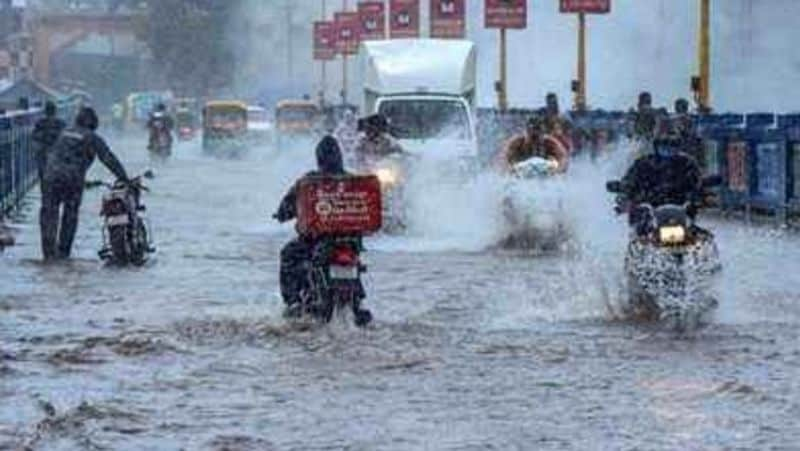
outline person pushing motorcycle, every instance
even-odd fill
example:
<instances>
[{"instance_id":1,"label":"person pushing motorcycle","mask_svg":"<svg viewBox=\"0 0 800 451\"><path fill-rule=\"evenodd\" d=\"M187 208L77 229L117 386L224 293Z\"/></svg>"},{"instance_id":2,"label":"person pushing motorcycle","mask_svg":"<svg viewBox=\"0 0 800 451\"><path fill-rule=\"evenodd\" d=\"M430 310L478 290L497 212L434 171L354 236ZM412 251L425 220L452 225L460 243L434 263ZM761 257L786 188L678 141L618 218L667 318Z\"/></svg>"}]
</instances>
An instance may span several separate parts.
<instances>
[{"instance_id":1,"label":"person pushing motorcycle","mask_svg":"<svg viewBox=\"0 0 800 451\"><path fill-rule=\"evenodd\" d=\"M528 120L524 134L519 135L511 139L500 154L498 165L505 172L510 172L515 165L534 157L538 157L552 160L557 163L557 172L564 172L568 169L569 153L561 141L555 137L545 132L546 127L544 121L537 117L533 117Z\"/></svg>"},{"instance_id":2,"label":"person pushing motorcycle","mask_svg":"<svg viewBox=\"0 0 800 451\"><path fill-rule=\"evenodd\" d=\"M283 247L280 253L280 288L282 297L286 307L283 315L288 318L295 318L302 315L301 292L307 286L309 264L316 241L315 237L300 235L292 240ZM342 175L347 174L344 168L343 159L340 147L336 139L331 136L324 136L316 148L317 170L311 171L295 182L291 189L283 197L277 211L272 217L282 223L290 221L297 218L297 192L301 181L305 178L324 175ZM372 316L370 311L357 306L355 312L357 323L366 324Z\"/></svg>"}]
</instances>

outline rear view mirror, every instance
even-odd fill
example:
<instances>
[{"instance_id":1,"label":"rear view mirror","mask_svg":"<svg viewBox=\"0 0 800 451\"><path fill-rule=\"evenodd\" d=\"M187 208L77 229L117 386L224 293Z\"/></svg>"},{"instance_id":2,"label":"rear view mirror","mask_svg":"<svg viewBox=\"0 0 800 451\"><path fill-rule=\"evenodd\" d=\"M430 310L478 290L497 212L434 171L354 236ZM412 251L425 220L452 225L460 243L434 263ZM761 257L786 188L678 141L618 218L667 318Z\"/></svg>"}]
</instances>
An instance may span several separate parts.
<instances>
[{"instance_id":1,"label":"rear view mirror","mask_svg":"<svg viewBox=\"0 0 800 451\"><path fill-rule=\"evenodd\" d=\"M612 180L614 181L608 181L606 184L606 190L610 193L619 193L623 192L623 187L621 182L617 180Z\"/></svg>"},{"instance_id":2,"label":"rear view mirror","mask_svg":"<svg viewBox=\"0 0 800 451\"><path fill-rule=\"evenodd\" d=\"M705 188L711 188L721 186L723 183L723 178L719 175L709 176L704 178L701 185Z\"/></svg>"},{"instance_id":3,"label":"rear view mirror","mask_svg":"<svg viewBox=\"0 0 800 451\"><path fill-rule=\"evenodd\" d=\"M154 172L152 170L148 170L143 173L143 177L147 179L153 179L155 176Z\"/></svg>"}]
</instances>

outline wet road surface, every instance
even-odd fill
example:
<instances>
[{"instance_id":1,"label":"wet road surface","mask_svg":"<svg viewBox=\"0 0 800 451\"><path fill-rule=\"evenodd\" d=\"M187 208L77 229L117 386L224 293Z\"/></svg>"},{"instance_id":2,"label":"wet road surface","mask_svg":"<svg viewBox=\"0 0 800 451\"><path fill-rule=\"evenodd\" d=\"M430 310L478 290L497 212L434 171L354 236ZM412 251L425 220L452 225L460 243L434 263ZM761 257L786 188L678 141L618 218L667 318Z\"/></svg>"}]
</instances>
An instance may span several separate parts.
<instances>
[{"instance_id":1,"label":"wet road surface","mask_svg":"<svg viewBox=\"0 0 800 451\"><path fill-rule=\"evenodd\" d=\"M620 273L625 224L609 214L608 198L596 188L606 174L575 181L565 194L575 210L577 248L559 256L492 250L494 220L488 219L496 190L487 182L460 191L444 187L429 191L426 200L441 206L427 211L421 229L407 237L378 237L368 240L368 303L377 320L368 330L358 330L344 321L311 330L284 323L277 288L277 253L293 230L267 221L285 187L312 164L309 149L255 150L239 161L204 157L195 145L178 145L173 160L155 167L157 174L145 199L155 231L158 255L144 268L104 268L95 257L100 244L99 190L85 195L75 260L54 267L40 264L35 194L18 238L19 245L0 255L0 449L192 449L222 450L309 449L645 449L800 449L800 273L796 272L800 241L786 232L714 221L726 270L719 285L721 306L713 323L690 338L678 338L654 328L616 320L613 313L621 298ZM149 167L142 140L126 140L116 145L132 173ZM109 177L98 165L92 175Z\"/></svg>"}]
</instances>

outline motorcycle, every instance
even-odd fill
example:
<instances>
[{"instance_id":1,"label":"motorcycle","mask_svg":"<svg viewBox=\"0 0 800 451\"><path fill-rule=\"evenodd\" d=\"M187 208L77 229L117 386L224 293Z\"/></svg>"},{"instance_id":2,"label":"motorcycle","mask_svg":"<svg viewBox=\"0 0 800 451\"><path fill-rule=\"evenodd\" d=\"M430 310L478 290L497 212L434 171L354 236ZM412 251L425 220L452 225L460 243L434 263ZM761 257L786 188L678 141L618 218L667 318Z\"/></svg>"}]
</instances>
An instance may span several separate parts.
<instances>
[{"instance_id":1,"label":"motorcycle","mask_svg":"<svg viewBox=\"0 0 800 451\"><path fill-rule=\"evenodd\" d=\"M119 181L112 184L103 182L92 182L90 186L104 185L109 191L102 198L101 214L103 218L103 248L97 253L102 260L121 265L132 264L136 266L141 266L145 264L148 258L155 250L151 241L152 237L148 223L144 214L146 210L145 206L141 202L141 193L149 190L142 182L143 177L149 179L154 178L152 172L148 171L142 175L134 178L127 183Z\"/></svg>"},{"instance_id":2,"label":"motorcycle","mask_svg":"<svg viewBox=\"0 0 800 451\"><path fill-rule=\"evenodd\" d=\"M359 308L366 295L360 276L368 270L360 258L362 247L361 237L337 237L320 239L313 248L310 261L306 262L308 275L305 285L300 291L301 307L301 316L309 317L323 323L329 323L336 312L349 308L354 314L355 324L360 327L367 325L372 319L371 312Z\"/></svg>"},{"instance_id":3,"label":"motorcycle","mask_svg":"<svg viewBox=\"0 0 800 451\"><path fill-rule=\"evenodd\" d=\"M173 140L171 132L167 123L167 119L160 113L156 113L151 120L150 125L150 140L148 148L150 151L151 158L161 159L165 159L171 156Z\"/></svg>"},{"instance_id":4,"label":"motorcycle","mask_svg":"<svg viewBox=\"0 0 800 451\"><path fill-rule=\"evenodd\" d=\"M629 213L632 231L625 258L624 269L628 284L629 304L629 313L634 319L662 322L678 332L693 330L707 322L709 314L718 307L718 300L710 293L713 276L721 270L720 257L713 233L696 225L693 212L697 210L697 202L690 202L682 205L668 204L656 206L646 203L633 206L628 203L626 189L620 181L607 182L607 192L618 194L617 213ZM703 181L704 190L720 184L717 177L709 177Z\"/></svg>"},{"instance_id":5,"label":"motorcycle","mask_svg":"<svg viewBox=\"0 0 800 451\"><path fill-rule=\"evenodd\" d=\"M508 184L503 202L503 216L509 230L508 236L502 241L502 247L513 248L539 248L546 250L558 246L565 241L569 234L567 226L563 221L564 214L561 200L549 190L541 186L534 186L526 182L550 180L559 173L559 164L553 160L537 157L533 157L512 165L510 172L512 179Z\"/></svg>"},{"instance_id":6,"label":"motorcycle","mask_svg":"<svg viewBox=\"0 0 800 451\"><path fill-rule=\"evenodd\" d=\"M381 188L384 224L383 230L390 233L402 231L406 228L408 217L406 199L406 179L408 159L405 154L396 153L385 157L374 163L369 165L369 172L375 175L380 182Z\"/></svg>"}]
</instances>

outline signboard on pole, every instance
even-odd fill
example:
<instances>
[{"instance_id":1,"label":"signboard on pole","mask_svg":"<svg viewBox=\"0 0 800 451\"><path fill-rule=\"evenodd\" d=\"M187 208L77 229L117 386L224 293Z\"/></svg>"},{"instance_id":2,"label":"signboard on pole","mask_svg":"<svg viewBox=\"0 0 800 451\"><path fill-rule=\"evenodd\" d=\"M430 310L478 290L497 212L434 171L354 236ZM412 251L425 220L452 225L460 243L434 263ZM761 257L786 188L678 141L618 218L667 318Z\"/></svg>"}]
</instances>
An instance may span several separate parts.
<instances>
[{"instance_id":1,"label":"signboard on pole","mask_svg":"<svg viewBox=\"0 0 800 451\"><path fill-rule=\"evenodd\" d=\"M335 58L336 52L334 36L334 23L329 21L316 21L313 28L314 36L314 59L323 61L327 60L331 60Z\"/></svg>"},{"instance_id":2,"label":"signboard on pole","mask_svg":"<svg viewBox=\"0 0 800 451\"><path fill-rule=\"evenodd\" d=\"M466 21L465 13L466 11L466 0L430 0L430 34L431 38L446 38L461 39L465 37L466 31L465 25Z\"/></svg>"},{"instance_id":3,"label":"signboard on pole","mask_svg":"<svg viewBox=\"0 0 800 451\"><path fill-rule=\"evenodd\" d=\"M420 0L390 0L390 38L418 38L420 35Z\"/></svg>"},{"instance_id":4,"label":"signboard on pole","mask_svg":"<svg viewBox=\"0 0 800 451\"><path fill-rule=\"evenodd\" d=\"M361 26L360 33L360 41L373 40L381 40L385 38L385 8L383 0L372 0L370 1L363 1L358 4L358 12Z\"/></svg>"},{"instance_id":5,"label":"signboard on pole","mask_svg":"<svg viewBox=\"0 0 800 451\"><path fill-rule=\"evenodd\" d=\"M527 4L528 0L485 0L485 28L518 29L523 29L527 27Z\"/></svg>"},{"instance_id":6,"label":"signboard on pole","mask_svg":"<svg viewBox=\"0 0 800 451\"><path fill-rule=\"evenodd\" d=\"M559 0L560 4L560 13L581 13L604 14L609 13L611 8L611 0Z\"/></svg>"},{"instance_id":7,"label":"signboard on pole","mask_svg":"<svg viewBox=\"0 0 800 451\"><path fill-rule=\"evenodd\" d=\"M334 14L335 30L336 34L335 47L338 54L345 55L353 55L357 53L359 44L359 37L360 25L359 14L356 12L338 12Z\"/></svg>"}]
</instances>

